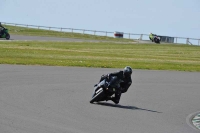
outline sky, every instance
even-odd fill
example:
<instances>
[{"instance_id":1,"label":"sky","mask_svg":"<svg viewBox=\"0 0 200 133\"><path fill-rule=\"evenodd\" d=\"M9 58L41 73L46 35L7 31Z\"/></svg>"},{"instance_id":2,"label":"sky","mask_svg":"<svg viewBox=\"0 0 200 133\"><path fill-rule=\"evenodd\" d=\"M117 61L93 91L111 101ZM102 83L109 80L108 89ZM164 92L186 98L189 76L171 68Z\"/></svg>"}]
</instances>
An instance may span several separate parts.
<instances>
[{"instance_id":1,"label":"sky","mask_svg":"<svg viewBox=\"0 0 200 133\"><path fill-rule=\"evenodd\" d=\"M192 38L196 38L200 39L200 0L0 0L0 22L4 22L24 24L58 27L81 29L91 30L106 31L110 32L119 31L126 33L144 34L148 34L151 32L155 34L167 36L186 37Z\"/></svg>"}]
</instances>

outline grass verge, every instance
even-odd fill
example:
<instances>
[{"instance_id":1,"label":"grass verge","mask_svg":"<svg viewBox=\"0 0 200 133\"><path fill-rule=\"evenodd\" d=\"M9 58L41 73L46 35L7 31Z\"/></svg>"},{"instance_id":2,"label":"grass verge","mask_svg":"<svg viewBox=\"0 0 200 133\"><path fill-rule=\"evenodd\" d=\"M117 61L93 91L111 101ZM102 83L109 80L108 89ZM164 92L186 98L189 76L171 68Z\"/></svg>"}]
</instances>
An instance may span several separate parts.
<instances>
[{"instance_id":1,"label":"grass verge","mask_svg":"<svg viewBox=\"0 0 200 133\"><path fill-rule=\"evenodd\" d=\"M44 42L30 41L26 42L22 41L0 41L0 64L12 64L35 65L39 65L62 66L73 66L90 67L113 68L122 68L125 66L130 66L134 69L140 69L163 70L167 70L190 71L200 71L200 46L178 45L165 44L167 45L159 44L136 44L102 43L76 42Z\"/></svg>"},{"instance_id":2,"label":"grass verge","mask_svg":"<svg viewBox=\"0 0 200 133\"><path fill-rule=\"evenodd\" d=\"M42 36L55 37L72 38L80 39L91 40L101 40L108 41L125 42L135 42L131 39L120 38L116 38L110 37L102 36L87 34L77 33L67 32L63 32L48 30L32 28L21 27L17 26L3 25L4 26L7 28L8 28L10 34L14 35L18 35L35 36Z\"/></svg>"}]
</instances>

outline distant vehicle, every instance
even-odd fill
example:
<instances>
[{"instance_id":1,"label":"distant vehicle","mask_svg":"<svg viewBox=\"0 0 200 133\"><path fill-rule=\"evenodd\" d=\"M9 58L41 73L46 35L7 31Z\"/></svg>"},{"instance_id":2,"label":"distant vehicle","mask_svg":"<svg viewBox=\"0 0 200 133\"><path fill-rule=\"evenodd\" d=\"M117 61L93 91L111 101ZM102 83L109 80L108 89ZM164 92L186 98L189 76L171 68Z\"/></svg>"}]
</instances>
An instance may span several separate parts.
<instances>
[{"instance_id":1,"label":"distant vehicle","mask_svg":"<svg viewBox=\"0 0 200 133\"><path fill-rule=\"evenodd\" d=\"M156 43L160 43L160 37L159 37L155 34L150 33L152 34L149 36L149 38L151 41Z\"/></svg>"},{"instance_id":2,"label":"distant vehicle","mask_svg":"<svg viewBox=\"0 0 200 133\"><path fill-rule=\"evenodd\" d=\"M11 39L10 38L10 34L8 33L8 29L2 26L0 22L0 38L5 38L7 40Z\"/></svg>"}]
</instances>

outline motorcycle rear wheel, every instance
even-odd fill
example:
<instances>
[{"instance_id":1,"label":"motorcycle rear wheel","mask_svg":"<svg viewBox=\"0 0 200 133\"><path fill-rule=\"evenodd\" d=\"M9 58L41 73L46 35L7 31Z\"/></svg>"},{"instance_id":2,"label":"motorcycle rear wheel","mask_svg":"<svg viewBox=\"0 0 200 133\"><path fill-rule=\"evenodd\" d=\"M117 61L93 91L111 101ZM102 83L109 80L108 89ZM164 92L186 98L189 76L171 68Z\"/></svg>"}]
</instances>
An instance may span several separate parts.
<instances>
[{"instance_id":1,"label":"motorcycle rear wheel","mask_svg":"<svg viewBox=\"0 0 200 133\"><path fill-rule=\"evenodd\" d=\"M6 40L9 40L10 38L10 34L7 34L6 36Z\"/></svg>"}]
</instances>

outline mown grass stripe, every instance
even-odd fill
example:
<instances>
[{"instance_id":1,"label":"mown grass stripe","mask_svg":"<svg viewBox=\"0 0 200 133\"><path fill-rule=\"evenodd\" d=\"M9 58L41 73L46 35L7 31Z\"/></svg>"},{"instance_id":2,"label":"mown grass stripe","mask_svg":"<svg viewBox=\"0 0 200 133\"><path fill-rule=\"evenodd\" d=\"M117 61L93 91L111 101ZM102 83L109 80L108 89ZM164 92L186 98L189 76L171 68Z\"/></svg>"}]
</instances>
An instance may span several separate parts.
<instances>
[{"instance_id":1,"label":"mown grass stripe","mask_svg":"<svg viewBox=\"0 0 200 133\"><path fill-rule=\"evenodd\" d=\"M167 45L137 44L104 43L78 42L43 42L31 41L27 42L19 41L13 41L9 42L0 42L0 64L32 64L47 65L70 66L81 66L98 67L121 68L128 65L136 69L166 70L194 71L200 71L200 47L180 45L176 46L172 45Z\"/></svg>"}]
</instances>

